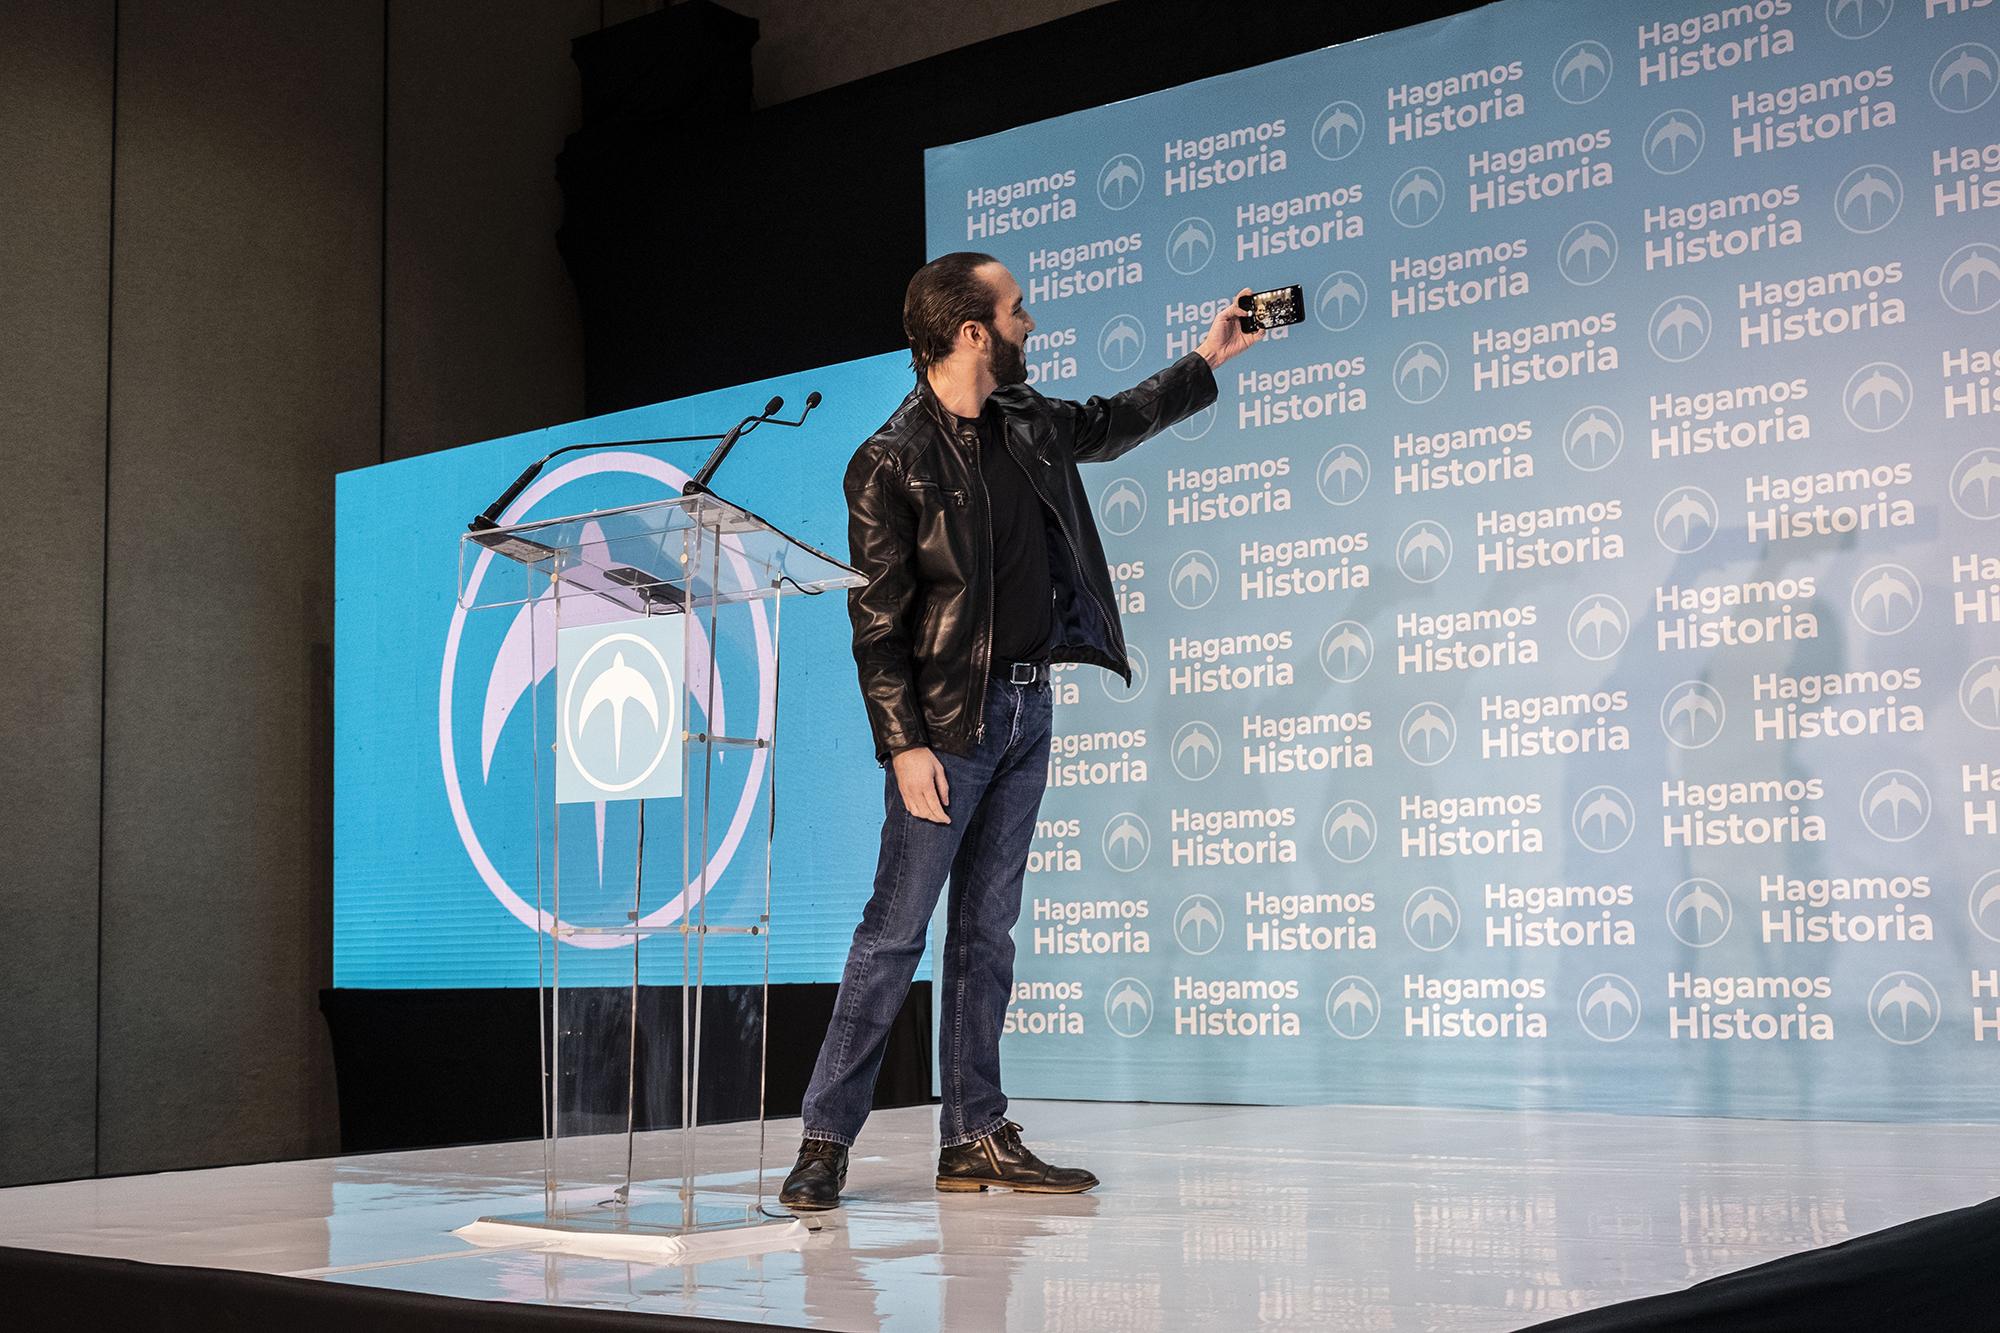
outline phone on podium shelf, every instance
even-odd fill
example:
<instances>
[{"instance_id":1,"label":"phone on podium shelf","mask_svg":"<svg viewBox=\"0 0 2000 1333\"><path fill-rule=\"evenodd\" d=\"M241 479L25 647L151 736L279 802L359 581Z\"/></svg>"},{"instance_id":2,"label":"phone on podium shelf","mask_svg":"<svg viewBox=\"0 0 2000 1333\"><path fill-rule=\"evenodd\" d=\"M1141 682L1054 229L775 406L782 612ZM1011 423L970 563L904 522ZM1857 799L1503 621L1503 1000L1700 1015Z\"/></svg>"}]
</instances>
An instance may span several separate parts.
<instances>
[{"instance_id":1,"label":"phone on podium shelf","mask_svg":"<svg viewBox=\"0 0 2000 1333\"><path fill-rule=\"evenodd\" d=\"M1238 308L1248 313L1238 318L1242 331L1247 333L1300 323L1305 319L1301 286L1293 285L1246 295L1238 299Z\"/></svg>"}]
</instances>

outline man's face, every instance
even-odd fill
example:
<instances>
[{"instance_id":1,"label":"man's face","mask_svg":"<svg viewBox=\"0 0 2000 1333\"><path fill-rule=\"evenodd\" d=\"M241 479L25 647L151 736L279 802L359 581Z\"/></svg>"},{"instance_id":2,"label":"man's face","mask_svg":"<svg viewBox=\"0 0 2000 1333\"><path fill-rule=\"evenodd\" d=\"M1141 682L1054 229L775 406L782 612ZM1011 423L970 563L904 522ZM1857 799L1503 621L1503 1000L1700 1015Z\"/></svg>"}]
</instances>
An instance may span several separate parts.
<instances>
[{"instance_id":1,"label":"man's face","mask_svg":"<svg viewBox=\"0 0 2000 1333\"><path fill-rule=\"evenodd\" d=\"M1002 386L1024 383L1028 377L1024 342L1036 327L1032 318L1026 313L1022 291L1010 272L1002 264L983 266L979 273L996 292L995 314L985 327L989 334L988 365L996 384Z\"/></svg>"}]
</instances>

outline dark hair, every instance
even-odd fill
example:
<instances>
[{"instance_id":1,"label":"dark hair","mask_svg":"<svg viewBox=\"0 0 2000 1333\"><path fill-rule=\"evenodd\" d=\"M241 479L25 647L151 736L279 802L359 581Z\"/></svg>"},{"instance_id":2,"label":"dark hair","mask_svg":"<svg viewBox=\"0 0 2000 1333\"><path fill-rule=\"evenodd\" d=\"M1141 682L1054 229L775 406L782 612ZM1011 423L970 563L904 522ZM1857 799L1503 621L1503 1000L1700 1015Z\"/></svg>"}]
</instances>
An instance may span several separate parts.
<instances>
[{"instance_id":1,"label":"dark hair","mask_svg":"<svg viewBox=\"0 0 2000 1333\"><path fill-rule=\"evenodd\" d=\"M952 252L936 258L919 269L909 282L903 308L903 329L912 350L911 367L920 374L952 354L959 330L966 321L989 323L995 315L998 296L993 287L974 272L981 266L998 262L992 255L976 252Z\"/></svg>"}]
</instances>

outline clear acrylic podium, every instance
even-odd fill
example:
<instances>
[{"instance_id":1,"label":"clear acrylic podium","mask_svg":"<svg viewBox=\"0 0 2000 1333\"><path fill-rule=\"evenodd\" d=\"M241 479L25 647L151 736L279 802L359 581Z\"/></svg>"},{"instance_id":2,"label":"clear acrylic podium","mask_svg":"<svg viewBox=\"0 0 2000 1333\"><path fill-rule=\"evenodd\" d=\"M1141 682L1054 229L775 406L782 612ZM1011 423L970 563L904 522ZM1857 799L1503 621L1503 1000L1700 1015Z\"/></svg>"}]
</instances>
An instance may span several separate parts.
<instances>
[{"instance_id":1,"label":"clear acrylic podium","mask_svg":"<svg viewBox=\"0 0 2000 1333\"><path fill-rule=\"evenodd\" d=\"M488 737L528 710L532 739L520 840L532 837L540 1035L544 1192L537 1211L482 1219L478 1228L533 1228L510 1239L561 1234L670 1257L692 1246L761 1249L750 1227L797 1227L788 1214L767 1207L763 1129L780 608L786 600L862 584L859 573L709 492L467 533L460 541L459 604L511 619L509 639L527 638L528 686L496 725L489 697ZM753 1068L758 1125L755 1171L723 1170L704 1151L702 1061L704 1042L741 1099ZM732 982L735 1005L705 1015L704 991L719 976ZM647 1130L679 1125L678 1144Z\"/></svg>"}]
</instances>

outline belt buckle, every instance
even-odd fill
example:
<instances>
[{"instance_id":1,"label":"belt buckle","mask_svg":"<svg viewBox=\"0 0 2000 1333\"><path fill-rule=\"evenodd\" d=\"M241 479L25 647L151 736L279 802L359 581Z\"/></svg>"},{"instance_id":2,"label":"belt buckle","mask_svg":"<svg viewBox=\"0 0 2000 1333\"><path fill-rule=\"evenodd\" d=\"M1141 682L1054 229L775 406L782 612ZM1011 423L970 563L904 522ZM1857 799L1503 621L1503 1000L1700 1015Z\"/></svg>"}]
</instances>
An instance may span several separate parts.
<instances>
[{"instance_id":1,"label":"belt buckle","mask_svg":"<svg viewBox=\"0 0 2000 1333\"><path fill-rule=\"evenodd\" d=\"M1029 685L1037 682L1041 668L1037 664L1031 663L1015 662L1010 664L1009 675L1009 683L1015 685Z\"/></svg>"}]
</instances>

